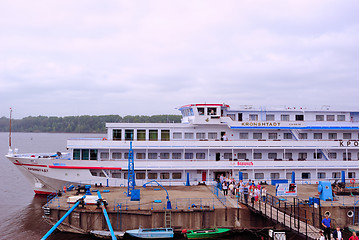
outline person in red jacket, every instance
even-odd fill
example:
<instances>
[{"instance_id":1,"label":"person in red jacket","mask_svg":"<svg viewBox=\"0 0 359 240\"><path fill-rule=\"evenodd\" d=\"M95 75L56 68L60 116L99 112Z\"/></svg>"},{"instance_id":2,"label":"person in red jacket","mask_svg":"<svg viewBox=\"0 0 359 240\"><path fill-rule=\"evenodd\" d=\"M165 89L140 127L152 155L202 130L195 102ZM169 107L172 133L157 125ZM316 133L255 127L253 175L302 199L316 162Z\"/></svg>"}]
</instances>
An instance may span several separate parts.
<instances>
[{"instance_id":1,"label":"person in red jacket","mask_svg":"<svg viewBox=\"0 0 359 240\"><path fill-rule=\"evenodd\" d=\"M356 234L356 232L353 232L353 235L348 239L351 240L359 240L359 239Z\"/></svg>"}]
</instances>

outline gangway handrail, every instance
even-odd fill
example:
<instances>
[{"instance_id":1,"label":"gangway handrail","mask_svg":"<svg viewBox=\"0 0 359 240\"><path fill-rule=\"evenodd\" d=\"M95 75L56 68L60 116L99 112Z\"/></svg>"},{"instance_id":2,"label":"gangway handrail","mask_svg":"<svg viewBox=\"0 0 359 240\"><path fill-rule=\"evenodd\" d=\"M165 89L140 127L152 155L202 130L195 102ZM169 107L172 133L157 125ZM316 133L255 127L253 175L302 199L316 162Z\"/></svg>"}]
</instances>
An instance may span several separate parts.
<instances>
[{"instance_id":1,"label":"gangway handrail","mask_svg":"<svg viewBox=\"0 0 359 240\"><path fill-rule=\"evenodd\" d=\"M82 200L86 198L86 195L83 196L79 199L77 201L73 207L65 213L65 214L50 230L40 239L43 240L44 240L48 238L55 229L57 229L57 228L70 214L80 203Z\"/></svg>"}]
</instances>

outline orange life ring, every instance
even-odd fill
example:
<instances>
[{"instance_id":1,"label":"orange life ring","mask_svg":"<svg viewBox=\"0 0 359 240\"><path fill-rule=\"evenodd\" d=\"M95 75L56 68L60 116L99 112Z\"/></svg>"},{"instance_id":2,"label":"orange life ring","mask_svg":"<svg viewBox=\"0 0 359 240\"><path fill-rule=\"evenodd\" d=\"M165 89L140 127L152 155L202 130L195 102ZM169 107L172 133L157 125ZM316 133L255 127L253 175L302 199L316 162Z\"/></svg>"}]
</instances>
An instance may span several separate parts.
<instances>
[{"instance_id":1,"label":"orange life ring","mask_svg":"<svg viewBox=\"0 0 359 240\"><path fill-rule=\"evenodd\" d=\"M353 184L354 184L356 180L353 178L351 180L350 178L350 183Z\"/></svg>"},{"instance_id":2,"label":"orange life ring","mask_svg":"<svg viewBox=\"0 0 359 240\"><path fill-rule=\"evenodd\" d=\"M104 137L102 140L106 140L108 139Z\"/></svg>"}]
</instances>

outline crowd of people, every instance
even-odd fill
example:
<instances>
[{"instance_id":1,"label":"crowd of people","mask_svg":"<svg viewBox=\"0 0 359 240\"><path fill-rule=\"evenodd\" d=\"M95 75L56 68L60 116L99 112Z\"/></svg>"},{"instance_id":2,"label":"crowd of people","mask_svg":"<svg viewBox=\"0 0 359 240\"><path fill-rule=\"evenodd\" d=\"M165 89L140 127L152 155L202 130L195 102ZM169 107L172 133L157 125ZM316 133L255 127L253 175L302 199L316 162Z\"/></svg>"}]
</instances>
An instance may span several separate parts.
<instances>
[{"instance_id":1,"label":"crowd of people","mask_svg":"<svg viewBox=\"0 0 359 240\"><path fill-rule=\"evenodd\" d=\"M246 181L241 180L237 181L233 178L227 178L221 174L217 180L217 187L223 191L224 196L228 196L238 197L244 200L245 203L248 204L248 202L254 203L260 200L265 202L267 193L266 187L261 185L259 181L256 185L253 180L250 179ZM338 240L344 240L342 231L339 226L331 233L331 220L327 214L322 222L323 231L320 232L320 236L319 240L329 240L333 239ZM359 240L359 238L354 231L349 239L350 240Z\"/></svg>"},{"instance_id":2,"label":"crowd of people","mask_svg":"<svg viewBox=\"0 0 359 240\"><path fill-rule=\"evenodd\" d=\"M228 194L239 197L244 200L247 205L249 199L252 203L256 202L260 199L263 201L265 201L267 191L265 186L260 186L262 185L258 182L256 185L255 182L251 180L245 181L241 180L237 181L235 179L231 178L226 178L223 174L219 176L218 183L218 187L223 190L223 192L224 196L228 196Z\"/></svg>"}]
</instances>

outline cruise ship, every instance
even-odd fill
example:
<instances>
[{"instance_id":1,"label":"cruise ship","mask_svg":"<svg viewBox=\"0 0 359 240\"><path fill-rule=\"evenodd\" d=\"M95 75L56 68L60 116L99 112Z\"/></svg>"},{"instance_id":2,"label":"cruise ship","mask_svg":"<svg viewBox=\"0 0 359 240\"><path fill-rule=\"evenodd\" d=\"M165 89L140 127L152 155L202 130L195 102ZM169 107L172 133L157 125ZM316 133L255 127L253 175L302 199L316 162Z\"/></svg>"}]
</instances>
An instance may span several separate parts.
<instances>
[{"instance_id":1,"label":"cruise ship","mask_svg":"<svg viewBox=\"0 0 359 240\"><path fill-rule=\"evenodd\" d=\"M192 184L212 184L222 175L236 179L251 179L257 182L279 179L290 179L294 170L297 183L309 184L324 180L335 181L341 177L341 171L345 171L346 177L354 181L358 175L359 145L359 111L351 111L335 110L326 105L319 110L296 107L255 107L247 105L232 109L227 104L189 104L179 108L182 115L182 123L106 123L107 137L99 139L69 139L67 143L68 153L31 154L20 154L10 148L7 158L28 178L37 194L48 194L58 190L69 184L99 184L111 186L127 186L130 141L133 147L135 182L139 185L154 180L166 185L183 185L188 181Z\"/></svg>"}]
</instances>

